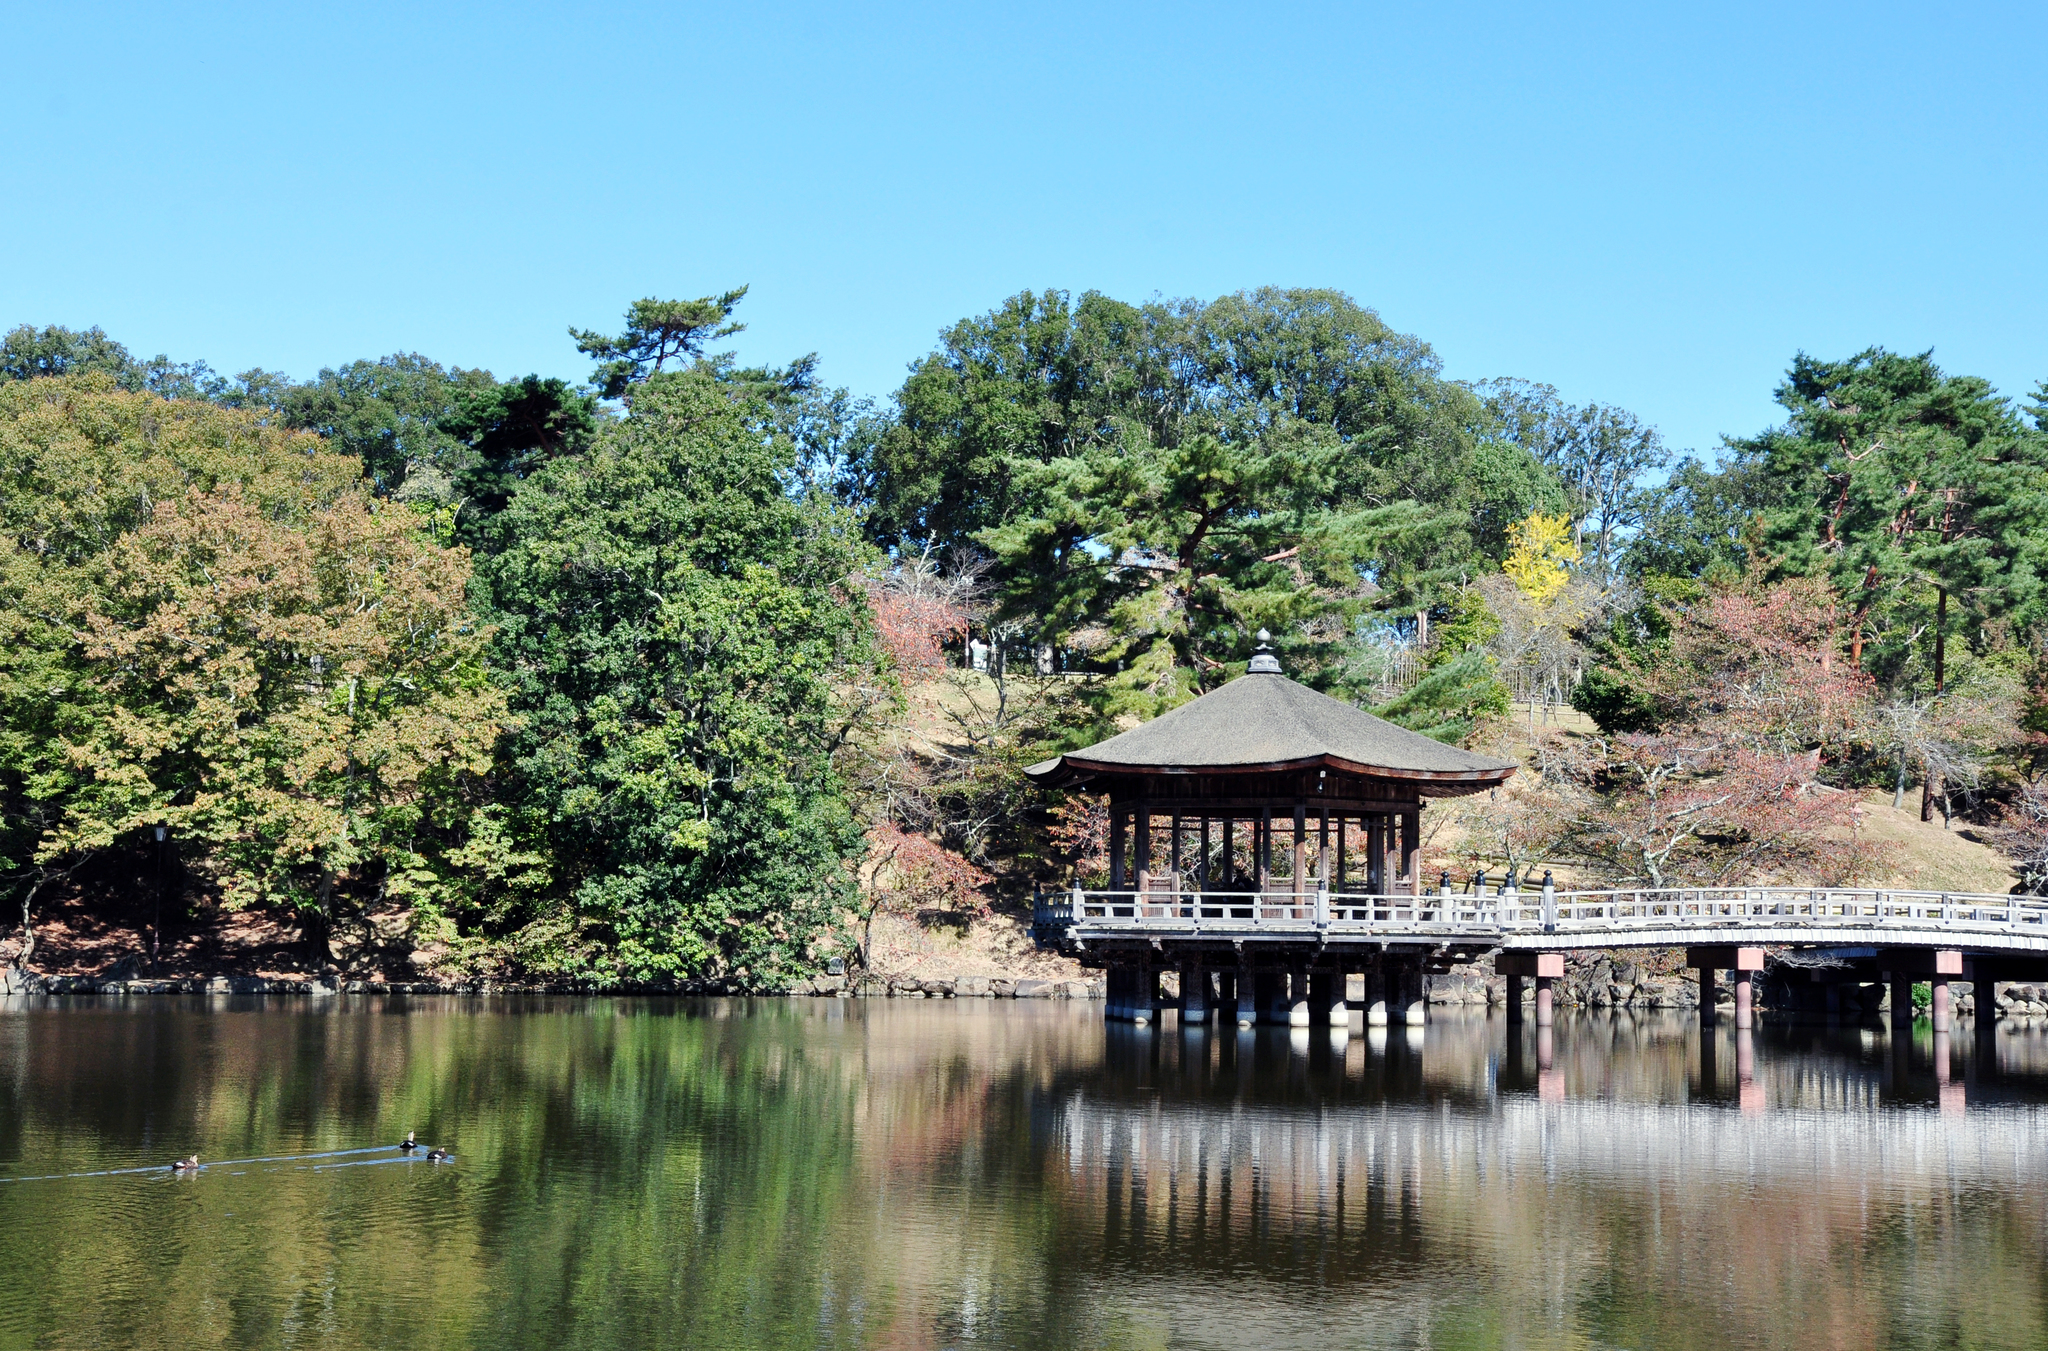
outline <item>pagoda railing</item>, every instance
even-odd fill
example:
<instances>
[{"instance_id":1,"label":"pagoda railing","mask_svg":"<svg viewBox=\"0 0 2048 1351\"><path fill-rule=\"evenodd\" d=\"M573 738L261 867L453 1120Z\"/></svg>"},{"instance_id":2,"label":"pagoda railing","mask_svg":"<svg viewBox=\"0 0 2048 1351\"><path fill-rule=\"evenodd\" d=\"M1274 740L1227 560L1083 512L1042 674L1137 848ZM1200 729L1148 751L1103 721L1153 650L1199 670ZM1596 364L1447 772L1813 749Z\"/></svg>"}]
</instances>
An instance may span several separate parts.
<instances>
[{"instance_id":1,"label":"pagoda railing","mask_svg":"<svg viewBox=\"0 0 2048 1351\"><path fill-rule=\"evenodd\" d=\"M1318 890L1261 892L1090 890L1040 891L1034 919L1041 930L1063 928L1077 936L1128 934L1318 936L1353 938L1404 937L1585 940L1655 934L1783 933L1782 942L1843 942L1845 935L1864 934L1878 942L1939 941L1939 935L1999 937L2002 945L2048 949L2048 897L1854 888L1737 887L1694 888L1366 894ZM1928 940L1904 940L1907 933L1937 936Z\"/></svg>"}]
</instances>

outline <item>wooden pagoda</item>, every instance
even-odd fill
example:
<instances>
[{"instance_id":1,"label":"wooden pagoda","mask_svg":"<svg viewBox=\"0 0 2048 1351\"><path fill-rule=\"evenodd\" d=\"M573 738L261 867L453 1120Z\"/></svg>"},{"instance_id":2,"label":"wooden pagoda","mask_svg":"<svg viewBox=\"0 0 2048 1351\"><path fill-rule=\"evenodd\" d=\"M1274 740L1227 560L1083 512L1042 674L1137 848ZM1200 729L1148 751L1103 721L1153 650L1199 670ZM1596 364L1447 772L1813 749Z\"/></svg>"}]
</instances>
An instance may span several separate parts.
<instances>
[{"instance_id":1,"label":"wooden pagoda","mask_svg":"<svg viewBox=\"0 0 2048 1351\"><path fill-rule=\"evenodd\" d=\"M1059 927L1040 925L1040 939L1109 969L1112 1016L1149 1016L1144 998L1119 996L1177 954L1184 984L1207 980L1220 1003L1228 1003L1205 971L1223 968L1301 976L1311 961L1371 973L1388 969L1386 947L1347 954L1313 931L1253 935L1252 952L1228 921L1275 912L1308 915L1316 907L1369 905L1420 894L1421 814L1428 799L1464 795L1496 787L1514 773L1515 765L1437 742L1286 678L1261 633L1262 645L1245 675L1128 732L1026 769L1040 786L1105 794L1110 812L1108 888L1084 946ZM1147 916L1165 912L1193 916L1192 930L1165 940ZM1306 1022L1307 991L1297 978L1284 993L1289 1022ZM1128 915L1127 933L1118 933L1115 917ZM1250 992L1235 991L1241 1012ZM1204 915L1218 921L1203 935Z\"/></svg>"}]
</instances>

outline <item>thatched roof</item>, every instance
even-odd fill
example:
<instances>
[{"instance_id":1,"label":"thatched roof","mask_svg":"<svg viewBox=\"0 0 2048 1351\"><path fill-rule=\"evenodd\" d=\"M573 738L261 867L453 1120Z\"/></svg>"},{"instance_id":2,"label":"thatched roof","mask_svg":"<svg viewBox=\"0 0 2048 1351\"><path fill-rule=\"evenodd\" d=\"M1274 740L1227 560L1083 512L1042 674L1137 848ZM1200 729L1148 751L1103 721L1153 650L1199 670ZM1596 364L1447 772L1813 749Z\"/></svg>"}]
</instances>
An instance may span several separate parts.
<instances>
[{"instance_id":1,"label":"thatched roof","mask_svg":"<svg viewBox=\"0 0 2048 1351\"><path fill-rule=\"evenodd\" d=\"M1025 773L1042 784L1056 786L1099 774L1170 773L1237 773L1326 767L1351 773L1411 782L1428 796L1456 796L1497 785L1514 772L1515 764L1451 747L1399 726L1287 678L1268 664L1263 672L1258 669L1138 727L1081 750L1029 767Z\"/></svg>"}]
</instances>

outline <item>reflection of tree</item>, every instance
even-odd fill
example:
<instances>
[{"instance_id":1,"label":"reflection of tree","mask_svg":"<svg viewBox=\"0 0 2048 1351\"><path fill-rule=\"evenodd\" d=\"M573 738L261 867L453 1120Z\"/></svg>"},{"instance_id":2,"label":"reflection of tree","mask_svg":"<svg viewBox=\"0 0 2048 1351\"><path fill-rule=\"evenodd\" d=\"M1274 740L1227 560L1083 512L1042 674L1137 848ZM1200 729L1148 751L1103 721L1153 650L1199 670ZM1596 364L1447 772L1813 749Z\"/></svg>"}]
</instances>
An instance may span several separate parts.
<instances>
[{"instance_id":1,"label":"reflection of tree","mask_svg":"<svg viewBox=\"0 0 2048 1351\"><path fill-rule=\"evenodd\" d=\"M149 1162L193 1146L220 1158L395 1140L407 1127L458 1150L457 1165L120 1179L0 1187L0 1283L11 1327L65 1328L67 1342L593 1346L1103 1345L1135 1342L1400 1345L1582 1345L1870 1345L1913 1341L1922 1319L1970 1329L1972 1345L2039 1345L2048 1328L2038 1283L2048 1225L2048 1128L2024 1113L1956 1121L1877 1107L1884 1070L1786 1040L1758 1058L1773 1111L1758 1119L1696 1099L1697 1046L1684 1020L1587 1019L1559 1029L1565 1104L1541 1104L1483 1019L1434 1025L1425 1054L1402 1038L1297 1051L1286 1033L1187 1037L1102 1028L1098 1006L532 1000L480 1017L457 1005L396 1016L35 1014L0 1022L12 1077L0 1084L0 1148L16 1163L61 1149L68 1168Z\"/></svg>"}]
</instances>

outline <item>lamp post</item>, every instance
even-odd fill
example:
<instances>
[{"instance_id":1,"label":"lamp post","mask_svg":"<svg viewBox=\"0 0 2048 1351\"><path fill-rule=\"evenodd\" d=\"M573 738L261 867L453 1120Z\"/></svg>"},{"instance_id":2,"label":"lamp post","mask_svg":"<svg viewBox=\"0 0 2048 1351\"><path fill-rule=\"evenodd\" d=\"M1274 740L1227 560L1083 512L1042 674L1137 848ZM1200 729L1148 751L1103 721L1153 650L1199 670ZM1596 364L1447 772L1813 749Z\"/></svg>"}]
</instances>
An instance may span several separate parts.
<instances>
[{"instance_id":1,"label":"lamp post","mask_svg":"<svg viewBox=\"0 0 2048 1351\"><path fill-rule=\"evenodd\" d=\"M151 968L154 972L158 967L160 948L162 898L164 887L164 871L163 862L164 846L167 836L167 826L159 824L154 827L156 847L156 868L155 909L152 927L151 944Z\"/></svg>"}]
</instances>

